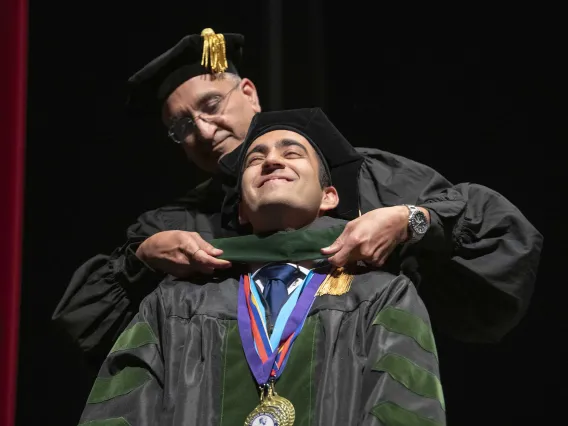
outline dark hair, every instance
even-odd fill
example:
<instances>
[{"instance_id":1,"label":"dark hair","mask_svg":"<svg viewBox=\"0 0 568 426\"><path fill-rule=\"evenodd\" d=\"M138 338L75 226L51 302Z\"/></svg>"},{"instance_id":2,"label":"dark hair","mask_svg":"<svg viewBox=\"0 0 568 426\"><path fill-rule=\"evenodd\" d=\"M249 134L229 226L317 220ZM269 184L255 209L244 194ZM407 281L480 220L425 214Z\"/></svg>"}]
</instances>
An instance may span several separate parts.
<instances>
[{"instance_id":1,"label":"dark hair","mask_svg":"<svg viewBox=\"0 0 568 426\"><path fill-rule=\"evenodd\" d=\"M318 160L319 174L319 181L322 188L322 189L327 187L332 186L331 178L329 175L325 166L324 161L320 156L316 154Z\"/></svg>"}]
</instances>

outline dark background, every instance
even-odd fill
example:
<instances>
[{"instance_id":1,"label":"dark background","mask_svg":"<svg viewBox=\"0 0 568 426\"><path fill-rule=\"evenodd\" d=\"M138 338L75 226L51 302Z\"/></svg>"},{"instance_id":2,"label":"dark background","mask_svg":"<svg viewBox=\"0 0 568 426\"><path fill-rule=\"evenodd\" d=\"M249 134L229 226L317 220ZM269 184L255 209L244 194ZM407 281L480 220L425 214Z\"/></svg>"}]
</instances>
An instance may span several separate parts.
<instances>
[{"instance_id":1,"label":"dark background","mask_svg":"<svg viewBox=\"0 0 568 426\"><path fill-rule=\"evenodd\" d=\"M536 18L530 10L523 19L477 20L463 32L464 14L437 21L422 16L420 26L400 18L408 15L372 12L355 1L323 6L323 1L284 2L281 12L276 1L223 2L200 3L173 1L159 3L51 2L30 0L27 164L17 423L23 426L41 424L65 426L77 424L92 381L72 341L49 320L74 270L91 256L122 244L126 227L142 212L158 206L189 189L201 176L188 164L179 147L168 141L160 124L132 120L124 112L126 78L186 35L210 26L217 32L240 32L246 36L244 75L255 81L264 109L321 106L354 145L378 147L432 166L454 183L469 181L492 187L513 202L546 237L534 300L523 322L498 345L466 345L439 339L449 425L490 425L545 424L560 417L567 354L562 343L568 330L564 322L565 273L560 269L566 258L563 204L566 193L566 162L556 128L566 117L559 88L563 85L563 50L555 34L535 29Z\"/></svg>"}]
</instances>

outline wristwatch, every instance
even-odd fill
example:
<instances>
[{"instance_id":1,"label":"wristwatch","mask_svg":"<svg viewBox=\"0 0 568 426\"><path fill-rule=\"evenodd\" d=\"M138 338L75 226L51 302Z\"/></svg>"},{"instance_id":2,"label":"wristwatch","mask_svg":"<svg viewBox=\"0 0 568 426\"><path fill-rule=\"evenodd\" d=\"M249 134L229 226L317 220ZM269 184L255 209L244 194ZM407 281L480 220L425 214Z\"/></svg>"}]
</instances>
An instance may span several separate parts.
<instances>
[{"instance_id":1,"label":"wristwatch","mask_svg":"<svg viewBox=\"0 0 568 426\"><path fill-rule=\"evenodd\" d=\"M409 239L408 240L409 243L415 243L422 239L425 234L429 228L429 223L427 218L425 214L419 209L413 205L408 205L404 205L409 209L408 226Z\"/></svg>"}]
</instances>

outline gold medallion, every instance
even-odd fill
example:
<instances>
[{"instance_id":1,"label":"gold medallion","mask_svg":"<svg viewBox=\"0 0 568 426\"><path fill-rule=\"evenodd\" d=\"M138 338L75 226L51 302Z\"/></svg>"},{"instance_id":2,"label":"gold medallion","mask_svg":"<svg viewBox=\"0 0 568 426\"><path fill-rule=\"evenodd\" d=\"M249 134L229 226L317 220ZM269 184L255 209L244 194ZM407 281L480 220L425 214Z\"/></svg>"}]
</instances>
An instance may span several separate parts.
<instances>
[{"instance_id":1,"label":"gold medallion","mask_svg":"<svg viewBox=\"0 0 568 426\"><path fill-rule=\"evenodd\" d=\"M293 426L295 418L295 411L291 402L277 394L274 388L274 382L271 381L269 384L261 388L260 403L247 417L245 421L245 426Z\"/></svg>"}]
</instances>

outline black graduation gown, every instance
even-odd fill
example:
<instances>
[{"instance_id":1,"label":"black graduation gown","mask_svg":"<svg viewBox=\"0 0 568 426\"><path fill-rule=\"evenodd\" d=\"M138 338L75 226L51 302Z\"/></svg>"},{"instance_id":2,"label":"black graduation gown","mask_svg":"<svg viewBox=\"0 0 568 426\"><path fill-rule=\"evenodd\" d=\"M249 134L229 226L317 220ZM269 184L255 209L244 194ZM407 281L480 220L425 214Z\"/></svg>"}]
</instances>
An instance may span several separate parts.
<instances>
[{"instance_id":1,"label":"black graduation gown","mask_svg":"<svg viewBox=\"0 0 568 426\"><path fill-rule=\"evenodd\" d=\"M377 208L405 204L413 204L426 207L431 211L431 228L421 242L413 246L403 247L391 256L389 269L396 273L402 269L420 288L421 295L427 305L435 327L459 340L469 342L497 342L521 320L532 295L543 241L543 237L519 210L502 195L484 186L468 183L453 185L433 169L400 156L376 149L354 148L361 159L360 168L344 177L343 186L352 184L358 191L358 208L362 214ZM155 288L164 275L151 269L134 255L138 245L151 234L167 230L197 231L205 240L235 235L234 231L227 229L220 211L227 189L235 183L234 165L239 152L237 148L220 162L222 173L203 183L175 203L144 213L127 231L126 242L109 255L100 254L89 260L76 271L53 316L54 320L67 330L97 367L120 333L132 319L141 300Z\"/></svg>"},{"instance_id":2,"label":"black graduation gown","mask_svg":"<svg viewBox=\"0 0 568 426\"><path fill-rule=\"evenodd\" d=\"M397 276L381 271L366 271L356 274L348 292L340 296L325 295L316 297L302 331L296 340L284 372L276 383L277 394L291 401L295 408L295 426L418 425L437 426L446 424L445 407L435 343L427 311L411 281L406 276ZM121 426L196 425L240 426L259 402L257 386L246 361L237 324L237 276L206 283L195 283L167 278L141 303L139 311L113 346L96 379L80 421L82 425Z\"/></svg>"}]
</instances>

